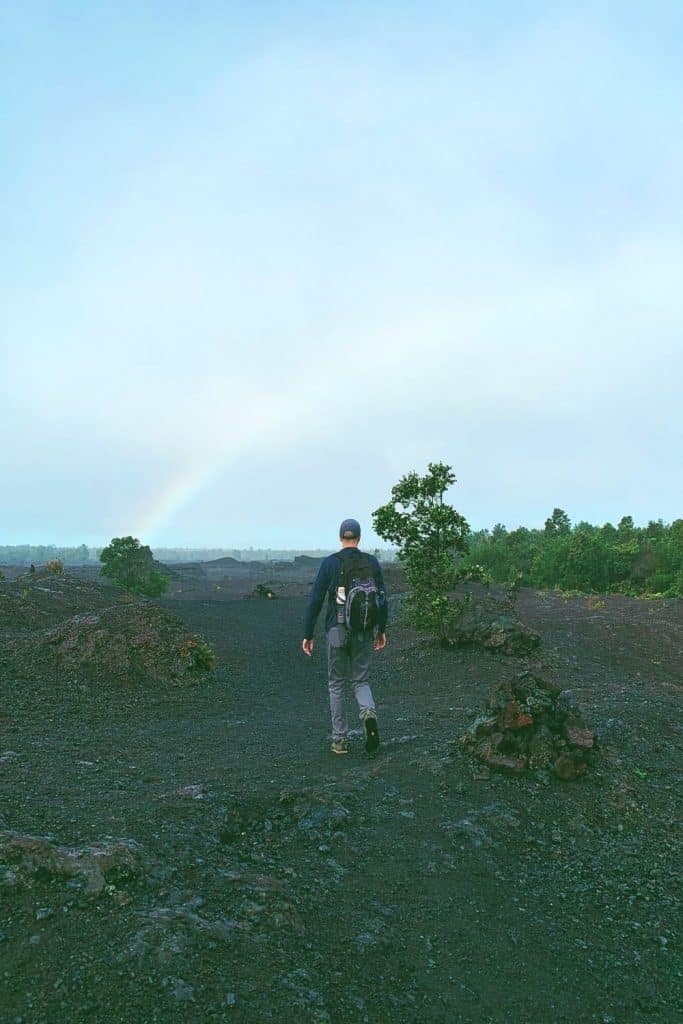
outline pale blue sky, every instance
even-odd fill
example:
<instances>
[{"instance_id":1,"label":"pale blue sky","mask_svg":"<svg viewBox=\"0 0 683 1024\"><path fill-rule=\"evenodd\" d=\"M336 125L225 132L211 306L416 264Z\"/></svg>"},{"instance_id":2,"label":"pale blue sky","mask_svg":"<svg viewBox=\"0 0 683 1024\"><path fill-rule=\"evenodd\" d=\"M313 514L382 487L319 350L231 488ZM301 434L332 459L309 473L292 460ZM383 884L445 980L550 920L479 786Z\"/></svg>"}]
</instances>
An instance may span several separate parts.
<instances>
[{"instance_id":1,"label":"pale blue sky","mask_svg":"<svg viewBox=\"0 0 683 1024\"><path fill-rule=\"evenodd\" d=\"M366 525L400 475L436 459L450 463L459 477L451 500L474 526L540 524L557 504L575 520L674 518L683 515L681 385L683 374L683 5L655 3L328 3L30 3L4 6L0 21L2 246L0 252L0 542L99 543L128 532L152 544L300 547L333 545L339 519L352 514Z\"/></svg>"}]
</instances>

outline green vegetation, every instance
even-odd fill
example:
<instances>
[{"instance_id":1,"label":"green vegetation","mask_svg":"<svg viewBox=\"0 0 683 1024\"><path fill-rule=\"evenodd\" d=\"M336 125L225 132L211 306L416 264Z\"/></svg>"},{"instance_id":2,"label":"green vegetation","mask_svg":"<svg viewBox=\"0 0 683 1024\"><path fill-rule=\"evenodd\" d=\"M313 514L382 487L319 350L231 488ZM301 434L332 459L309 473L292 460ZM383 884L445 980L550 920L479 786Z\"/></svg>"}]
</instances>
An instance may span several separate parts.
<instances>
[{"instance_id":1,"label":"green vegetation","mask_svg":"<svg viewBox=\"0 0 683 1024\"><path fill-rule=\"evenodd\" d=\"M167 589L169 578L156 569L153 555L149 547L141 544L137 538L128 537L114 538L101 554L99 559L104 563L100 573L112 580L115 584L132 593L153 597L160 596Z\"/></svg>"},{"instance_id":2,"label":"green vegetation","mask_svg":"<svg viewBox=\"0 0 683 1024\"><path fill-rule=\"evenodd\" d=\"M209 672L213 671L217 663L217 658L211 646L205 641L199 637L193 635L184 644L179 653L181 659L190 662L193 670L201 672Z\"/></svg>"},{"instance_id":3,"label":"green vegetation","mask_svg":"<svg viewBox=\"0 0 683 1024\"><path fill-rule=\"evenodd\" d=\"M540 589L547 588L594 593L619 593L635 596L659 595L669 597L683 597L683 518L667 525L661 520L651 521L643 528L635 527L631 516L624 516L616 527L609 523L597 528L584 521L572 526L566 511L556 508L545 523L544 530L521 528L509 531L502 524L471 534L465 565L482 565L496 582L505 583L518 579L523 585Z\"/></svg>"},{"instance_id":4,"label":"green vegetation","mask_svg":"<svg viewBox=\"0 0 683 1024\"><path fill-rule=\"evenodd\" d=\"M398 557L404 567L410 591L406 599L406 610L410 621L420 633L444 641L462 609L462 605L453 599L451 592L457 583L466 578L472 579L479 572L473 564L465 566L461 558L467 549L467 539L470 528L464 517L444 501L444 493L456 480L452 468L442 463L430 463L425 477L411 471L392 488L391 500L373 513L373 526L378 536L398 545Z\"/></svg>"}]
</instances>

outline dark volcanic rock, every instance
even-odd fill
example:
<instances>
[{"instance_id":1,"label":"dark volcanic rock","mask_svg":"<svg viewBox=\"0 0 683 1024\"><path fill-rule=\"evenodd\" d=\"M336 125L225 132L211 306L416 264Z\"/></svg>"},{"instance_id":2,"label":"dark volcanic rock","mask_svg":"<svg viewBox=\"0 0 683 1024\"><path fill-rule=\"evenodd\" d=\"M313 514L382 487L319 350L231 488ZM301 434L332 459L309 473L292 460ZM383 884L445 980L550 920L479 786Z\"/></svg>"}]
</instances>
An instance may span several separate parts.
<instances>
[{"instance_id":1,"label":"dark volcanic rock","mask_svg":"<svg viewBox=\"0 0 683 1024\"><path fill-rule=\"evenodd\" d=\"M462 609L457 622L451 629L449 635L444 642L445 647L459 647L474 646L509 656L515 656L529 654L537 650L540 645L540 635L510 614L500 609L500 601L490 595L478 596L469 593L462 605Z\"/></svg>"},{"instance_id":2,"label":"dark volcanic rock","mask_svg":"<svg viewBox=\"0 0 683 1024\"><path fill-rule=\"evenodd\" d=\"M454 627L447 642L447 646L461 647L473 645L510 656L527 654L536 650L540 644L540 636L520 622L506 617L500 617L492 621L485 621L474 624Z\"/></svg>"},{"instance_id":3,"label":"dark volcanic rock","mask_svg":"<svg viewBox=\"0 0 683 1024\"><path fill-rule=\"evenodd\" d=\"M307 568L305 569L318 568L322 563L323 559L324 558L306 555L298 555L294 557L293 564L296 568Z\"/></svg>"},{"instance_id":4,"label":"dark volcanic rock","mask_svg":"<svg viewBox=\"0 0 683 1024\"><path fill-rule=\"evenodd\" d=\"M76 849L57 846L51 839L12 832L0 833L0 887L7 888L32 884L34 880L55 878L74 879L80 881L85 891L92 895L98 895L108 883L136 877L142 873L142 849L139 844L131 840L109 840L94 846Z\"/></svg>"},{"instance_id":5,"label":"dark volcanic rock","mask_svg":"<svg viewBox=\"0 0 683 1024\"><path fill-rule=\"evenodd\" d=\"M475 738L491 740L493 756L529 759L524 771L472 761L460 745L446 758L447 745L482 711L491 687L518 672L472 648L454 656L426 647L396 623L387 648L373 660L373 686L381 715L382 754L368 762L361 736L353 736L346 759L330 754L324 651L305 659L299 641L309 573L277 579L278 601L240 599L265 576L212 587L152 602L182 616L187 628L214 643L232 685L168 688L81 683L61 670L18 675L4 671L5 634L0 642L0 828L48 842L55 849L82 851L126 838L142 844L141 875L128 878L107 869L100 895L89 895L85 875L35 873L14 844L0 865L0 1019L35 1024L90 1024L112 1020L135 1024L321 1022L327 1012L336 1024L475 1022L671 1024L681 1003L677 965L680 895L678 684L683 676L683 602L645 602L610 596L599 616L587 611L584 599L526 591L518 615L542 634L549 668L534 667L535 675L577 687L604 736L605 751L570 745L570 729L581 729L567 694L531 685L508 711L509 730L498 722L510 695L480 718ZM41 637L75 615L97 611L96 594L53 580L60 592L31 591L25 602L31 633ZM588 784L561 782L586 756L596 759ZM543 718L551 707L565 716L566 737ZM101 589L106 607L116 603L117 591Z\"/></svg>"},{"instance_id":6,"label":"dark volcanic rock","mask_svg":"<svg viewBox=\"0 0 683 1024\"><path fill-rule=\"evenodd\" d=\"M585 772L595 741L594 734L586 726L577 707L572 702L568 692L527 670L516 675L512 680L497 685L492 692L485 713L479 716L461 737L460 742L473 757L490 767L510 772L521 772L526 769L543 770L552 768L558 778L566 780L576 779Z\"/></svg>"}]
</instances>

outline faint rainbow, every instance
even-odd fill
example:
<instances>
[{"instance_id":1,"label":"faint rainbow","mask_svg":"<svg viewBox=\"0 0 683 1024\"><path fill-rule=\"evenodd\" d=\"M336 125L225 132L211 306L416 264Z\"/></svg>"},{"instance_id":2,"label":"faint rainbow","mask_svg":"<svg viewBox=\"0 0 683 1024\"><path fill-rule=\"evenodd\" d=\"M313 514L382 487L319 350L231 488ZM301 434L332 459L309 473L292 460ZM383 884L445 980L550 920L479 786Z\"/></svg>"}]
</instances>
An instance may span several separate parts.
<instances>
[{"instance_id":1,"label":"faint rainbow","mask_svg":"<svg viewBox=\"0 0 683 1024\"><path fill-rule=\"evenodd\" d=\"M136 532L141 538L150 539L180 511L219 477L226 464L226 456L222 455L208 463L194 464L186 467L163 487L157 490L139 510L136 515Z\"/></svg>"},{"instance_id":2,"label":"faint rainbow","mask_svg":"<svg viewBox=\"0 0 683 1024\"><path fill-rule=\"evenodd\" d=\"M263 394L249 396L243 399L242 409L232 408L233 418L231 422L222 424L223 431L230 436L230 444L219 451L215 450L185 467L163 487L157 490L139 510L135 517L137 524L138 536L150 539L180 511L211 485L225 470L233 456L264 444L269 447L269 431L276 427L281 438L286 424L290 439L294 436L292 426L298 435L302 425L297 423L299 404L290 394L280 395ZM259 409L258 418L254 420L245 414L254 406Z\"/></svg>"},{"instance_id":3,"label":"faint rainbow","mask_svg":"<svg viewBox=\"0 0 683 1024\"><path fill-rule=\"evenodd\" d=\"M152 540L155 533L171 521L174 516L214 483L226 469L235 455L246 450L254 440L254 426L248 424L236 429L230 425L231 444L218 451L214 450L184 466L163 486L157 489L138 510L134 518L137 524L138 535ZM269 415L260 415L259 433L275 421L278 413L275 406Z\"/></svg>"}]
</instances>

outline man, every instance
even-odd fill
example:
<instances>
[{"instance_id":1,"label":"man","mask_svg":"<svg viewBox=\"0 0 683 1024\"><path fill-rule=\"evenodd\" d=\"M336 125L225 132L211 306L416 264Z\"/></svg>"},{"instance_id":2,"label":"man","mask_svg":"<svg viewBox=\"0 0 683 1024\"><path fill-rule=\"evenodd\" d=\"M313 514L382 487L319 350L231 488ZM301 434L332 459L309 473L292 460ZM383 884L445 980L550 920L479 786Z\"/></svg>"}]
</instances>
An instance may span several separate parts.
<instances>
[{"instance_id":1,"label":"man","mask_svg":"<svg viewBox=\"0 0 683 1024\"><path fill-rule=\"evenodd\" d=\"M323 561L311 591L306 608L302 649L307 656L311 656L314 645L313 635L316 621L327 594L328 601L325 622L328 665L328 683L332 724L332 753L345 755L348 751L348 727L344 703L344 686L349 682L353 687L365 733L366 751L373 752L380 746L375 705L369 682L369 673L372 650L381 651L386 645L387 602L383 574L377 558L359 550L361 531L359 523L353 519L345 519L340 527L341 550ZM371 602L376 609L373 627L356 632L345 620L347 589L343 584L352 580L356 568L361 575L369 573L374 579L367 579L365 590L370 592Z\"/></svg>"}]
</instances>

